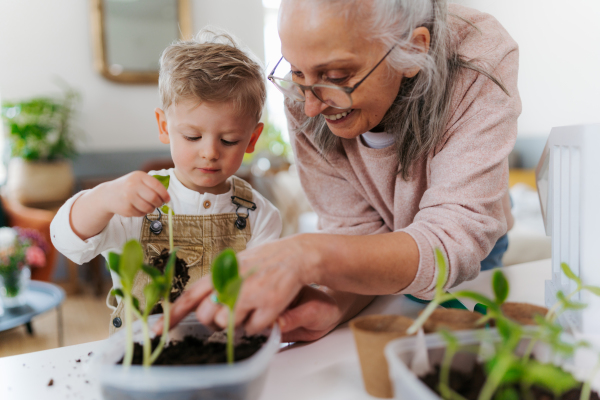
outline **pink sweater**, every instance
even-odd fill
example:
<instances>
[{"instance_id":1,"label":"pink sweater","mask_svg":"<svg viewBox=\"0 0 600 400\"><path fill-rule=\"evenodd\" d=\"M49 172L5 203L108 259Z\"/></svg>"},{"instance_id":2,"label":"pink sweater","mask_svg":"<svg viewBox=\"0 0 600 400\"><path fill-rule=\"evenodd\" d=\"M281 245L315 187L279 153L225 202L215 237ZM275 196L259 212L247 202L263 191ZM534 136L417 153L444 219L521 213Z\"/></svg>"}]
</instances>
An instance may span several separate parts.
<instances>
[{"instance_id":1,"label":"pink sweater","mask_svg":"<svg viewBox=\"0 0 600 400\"><path fill-rule=\"evenodd\" d=\"M508 156L514 145L517 133L517 119L522 109L517 87L518 46L501 25L490 15L464 7L450 4L449 11L473 22L482 32L449 15L450 29L460 43L458 52L468 59L478 58L485 61L484 67L502 81L510 93L510 97L486 77L463 68L452 98L452 108L444 137L433 151L414 165L413 177L406 182L397 174L399 163L393 146L378 150L366 147L360 139L342 140L343 148L323 158L311 140L311 133L296 129L305 117L300 107L288 108L287 112L295 155L302 185L319 219L319 229L326 233L358 235L403 231L411 235L418 245L420 256L418 272L413 282L399 293L413 294L423 298L431 298L435 284L434 248L441 248L449 263L448 288L476 277L480 270L480 263L489 253L497 241L512 224L508 195Z\"/></svg>"}]
</instances>

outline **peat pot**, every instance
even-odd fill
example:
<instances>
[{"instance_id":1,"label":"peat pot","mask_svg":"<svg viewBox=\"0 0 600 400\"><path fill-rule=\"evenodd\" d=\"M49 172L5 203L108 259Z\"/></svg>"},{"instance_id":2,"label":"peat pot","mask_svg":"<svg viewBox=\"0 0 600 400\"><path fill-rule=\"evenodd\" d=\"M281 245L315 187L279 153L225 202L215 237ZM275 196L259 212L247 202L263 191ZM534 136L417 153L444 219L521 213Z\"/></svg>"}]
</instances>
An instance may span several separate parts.
<instances>
[{"instance_id":1,"label":"peat pot","mask_svg":"<svg viewBox=\"0 0 600 400\"><path fill-rule=\"evenodd\" d=\"M71 162L67 160L51 161L28 161L21 158L12 158L9 163L8 168L6 188L10 197L25 205L33 207L55 203L60 203L69 198L72 194L74 182L74 177Z\"/></svg>"},{"instance_id":2,"label":"peat pot","mask_svg":"<svg viewBox=\"0 0 600 400\"><path fill-rule=\"evenodd\" d=\"M249 358L231 365L226 364L189 366L152 366L146 370L141 366L133 365L127 370L116 364L124 355L126 333L125 328L109 338L100 352L94 354L91 363L91 372L98 377L104 399L119 400L148 400L169 399L188 400L197 399L210 400L214 399L253 400L258 399L264 385L270 361L280 348L281 333L277 324L272 328L262 333L268 336L267 341L259 351ZM198 322L192 312L179 325L170 331L169 340L180 340L189 335L202 339L211 335L214 331ZM134 323L134 341L141 342L142 337L140 320ZM161 315L153 315L148 319L152 327Z\"/></svg>"}]
</instances>

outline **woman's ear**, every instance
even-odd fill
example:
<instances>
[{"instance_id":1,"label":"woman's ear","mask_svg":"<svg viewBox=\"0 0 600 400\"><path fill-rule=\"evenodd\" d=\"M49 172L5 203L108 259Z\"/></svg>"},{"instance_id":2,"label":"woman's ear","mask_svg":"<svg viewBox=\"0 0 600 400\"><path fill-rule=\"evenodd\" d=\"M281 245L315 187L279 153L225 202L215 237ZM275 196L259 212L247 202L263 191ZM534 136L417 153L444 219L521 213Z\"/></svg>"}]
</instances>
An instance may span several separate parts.
<instances>
[{"instance_id":1,"label":"woman's ear","mask_svg":"<svg viewBox=\"0 0 600 400\"><path fill-rule=\"evenodd\" d=\"M428 53L430 46L430 39L431 41L430 33L428 29L424 27L417 27L413 32L411 40L411 44L412 46L411 51L419 53ZM420 67L416 66L403 71L404 77L411 78L415 76L420 70Z\"/></svg>"},{"instance_id":2,"label":"woman's ear","mask_svg":"<svg viewBox=\"0 0 600 400\"><path fill-rule=\"evenodd\" d=\"M264 128L264 124L262 123L258 123L252 134L250 141L245 152L250 153L254 152L255 146Z\"/></svg>"},{"instance_id":3,"label":"woman's ear","mask_svg":"<svg viewBox=\"0 0 600 400\"><path fill-rule=\"evenodd\" d=\"M167 122L165 112L159 108L155 108L155 116L157 121L159 132L159 139L162 143L166 144L170 144L170 138L169 136Z\"/></svg>"}]
</instances>

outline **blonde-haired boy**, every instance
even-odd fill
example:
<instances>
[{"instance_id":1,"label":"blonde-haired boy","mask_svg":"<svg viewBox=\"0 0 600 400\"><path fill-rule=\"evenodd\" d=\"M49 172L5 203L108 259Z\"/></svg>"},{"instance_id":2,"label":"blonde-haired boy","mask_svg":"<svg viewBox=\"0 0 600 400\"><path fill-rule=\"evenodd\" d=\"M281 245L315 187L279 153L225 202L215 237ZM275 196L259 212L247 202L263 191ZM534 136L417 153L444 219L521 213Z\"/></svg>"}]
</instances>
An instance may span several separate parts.
<instances>
[{"instance_id":1,"label":"blonde-haired boy","mask_svg":"<svg viewBox=\"0 0 600 400\"><path fill-rule=\"evenodd\" d=\"M101 253L106 257L109 251L119 251L127 240L134 238L141 242L147 264L168 248L168 231L165 217L157 208L169 202L174 212L174 233L178 256L186 261L189 269L175 278L180 288L187 287L209 271L212 260L223 249L230 247L238 251L278 238L281 232L281 220L278 210L267 200L242 180L233 175L241 165L245 153L252 153L264 126L259 122L266 95L262 69L249 52L242 49L230 35L206 28L193 40L177 42L165 49L160 60L159 88L161 107L155 110L160 142L169 144L175 168L147 173L137 171L75 195L62 206L51 224L52 242L58 250L76 263L85 263ZM122 326L122 306L109 297L107 304L114 310L111 320L111 333ZM169 176L168 190L153 175ZM141 289L144 282L136 280L134 291L143 300ZM118 278L113 276L114 285L119 286Z\"/></svg>"}]
</instances>

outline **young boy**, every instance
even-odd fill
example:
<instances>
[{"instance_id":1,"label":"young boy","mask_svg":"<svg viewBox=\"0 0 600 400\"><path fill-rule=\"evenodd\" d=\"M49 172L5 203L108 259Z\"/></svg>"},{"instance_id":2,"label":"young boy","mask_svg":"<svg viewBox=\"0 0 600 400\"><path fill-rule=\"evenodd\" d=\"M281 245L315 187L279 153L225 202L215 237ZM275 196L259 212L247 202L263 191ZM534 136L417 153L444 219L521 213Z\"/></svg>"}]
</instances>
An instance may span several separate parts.
<instances>
[{"instance_id":1,"label":"young boy","mask_svg":"<svg viewBox=\"0 0 600 400\"><path fill-rule=\"evenodd\" d=\"M202 30L194 40L178 42L168 47L161 56L159 86L162 107L155 110L161 143L169 144L175 168L147 173L137 171L75 195L62 206L51 224L52 242L59 251L76 263L85 263L101 253L106 257L109 251L120 252L124 243L132 238L140 241L144 250L145 263L149 263L169 247L167 217L156 208L168 203L173 208L174 244L178 249L178 256L186 262L189 269L174 279L182 289L209 272L213 258L228 246L238 251L278 238L281 232L281 218L277 209L244 181L233 175L241 165L245 153L252 153L264 126L259 122L266 95L262 67L227 34ZM111 317L111 333L123 325L122 306L109 296L107 303L114 311ZM134 293L143 302L142 288L145 283L139 274L134 285ZM169 176L168 190L153 175ZM118 276L113 275L114 286L119 286Z\"/></svg>"}]
</instances>

